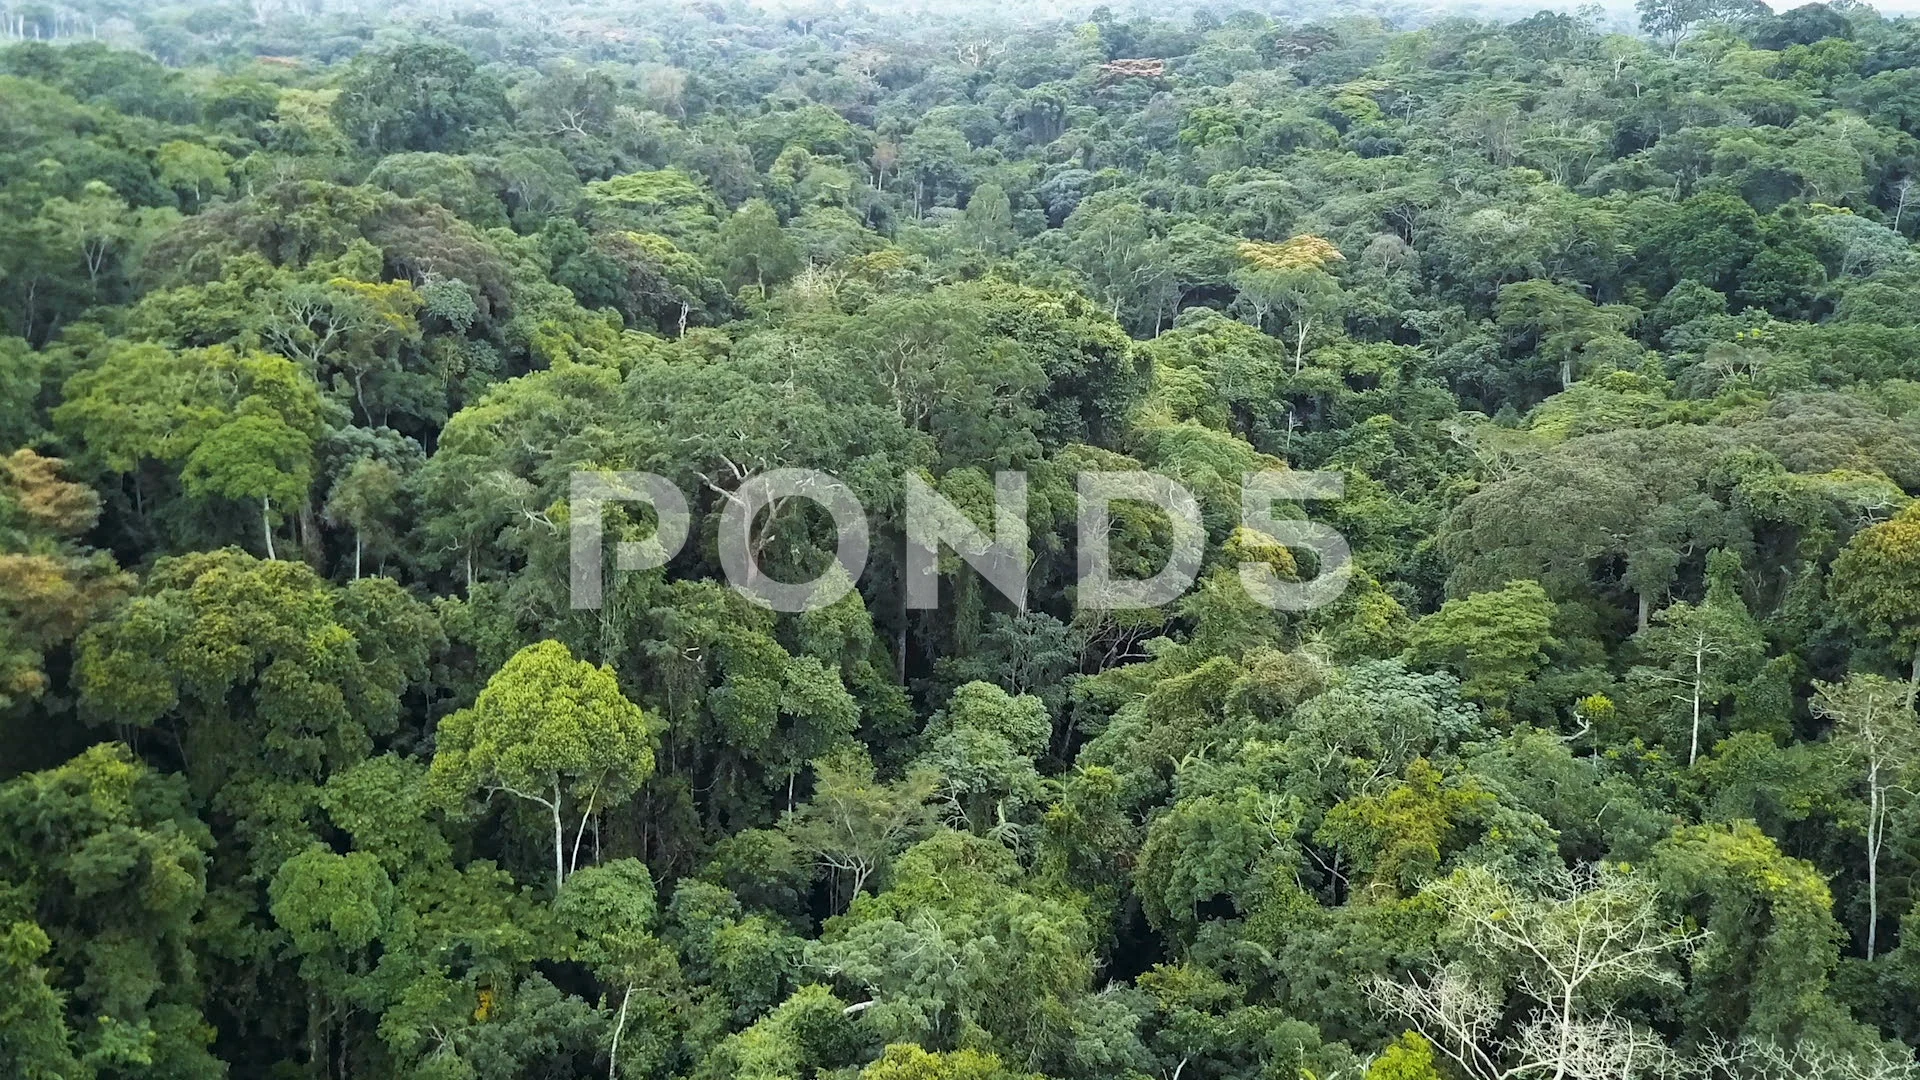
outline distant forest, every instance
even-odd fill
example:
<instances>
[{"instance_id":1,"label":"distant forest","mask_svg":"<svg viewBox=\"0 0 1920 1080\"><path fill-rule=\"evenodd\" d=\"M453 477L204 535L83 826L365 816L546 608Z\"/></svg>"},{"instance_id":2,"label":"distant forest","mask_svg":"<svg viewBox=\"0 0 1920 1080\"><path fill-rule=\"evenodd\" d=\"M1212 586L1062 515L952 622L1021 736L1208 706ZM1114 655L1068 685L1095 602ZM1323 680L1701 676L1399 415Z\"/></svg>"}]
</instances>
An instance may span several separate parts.
<instances>
[{"instance_id":1,"label":"distant forest","mask_svg":"<svg viewBox=\"0 0 1920 1080\"><path fill-rule=\"evenodd\" d=\"M0 1076L45 1080L1907 1080L1920 1076L1920 255L1920 24L1847 1L1781 10L1721 0L1474 20L1420 5L752 7L739 3L5 3L0 17ZM718 521L752 479L786 467L832 472L868 510L872 552L852 591L817 611L776 612L728 585ZM1078 474L1157 472L1197 496L1205 538L1196 586L1162 607L1108 610L1082 602ZM1028 477L1025 604L951 550L936 562L938 607L909 605L906 506L915 480L988 527L1000 471ZM691 539L661 567L620 573L613 550L657 529L640 504L605 505L604 602L573 604L574 475L658 474L688 499ZM1352 577L1330 605L1275 611L1241 587L1243 568L1300 583L1331 564L1242 514L1247 474L1334 473L1341 495L1278 506L1344 538ZM836 533L816 505L789 499L759 521L752 548L769 578L804 582L831 564ZM1167 514L1121 502L1106 537L1123 577L1148 578L1180 544Z\"/></svg>"}]
</instances>

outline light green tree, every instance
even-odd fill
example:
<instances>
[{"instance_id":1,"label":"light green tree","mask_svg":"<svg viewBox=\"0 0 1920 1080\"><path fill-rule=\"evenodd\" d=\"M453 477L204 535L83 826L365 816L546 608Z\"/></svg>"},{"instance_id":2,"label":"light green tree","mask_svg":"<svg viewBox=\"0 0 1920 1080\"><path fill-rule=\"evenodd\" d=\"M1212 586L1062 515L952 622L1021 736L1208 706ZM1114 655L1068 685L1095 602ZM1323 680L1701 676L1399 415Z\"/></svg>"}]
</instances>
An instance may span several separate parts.
<instances>
[{"instance_id":1,"label":"light green tree","mask_svg":"<svg viewBox=\"0 0 1920 1080\"><path fill-rule=\"evenodd\" d=\"M211 496L258 503L267 559L276 559L273 527L275 502L285 505L303 501L311 483L312 438L276 416L254 413L242 415L210 432L188 457L181 475L183 487L190 496Z\"/></svg>"},{"instance_id":2,"label":"light green tree","mask_svg":"<svg viewBox=\"0 0 1920 1080\"><path fill-rule=\"evenodd\" d=\"M1067 258L1086 280L1094 298L1102 303L1114 319L1129 322L1160 308L1161 293L1172 279L1172 272L1162 257L1162 246L1153 235L1146 215L1137 201L1089 199L1078 206L1064 224Z\"/></svg>"},{"instance_id":3,"label":"light green tree","mask_svg":"<svg viewBox=\"0 0 1920 1080\"><path fill-rule=\"evenodd\" d=\"M762 199L750 201L725 222L715 243L714 263L719 266L729 287L736 290L751 284L764 296L768 284L785 281L801 268L802 259L798 247L781 227L773 207Z\"/></svg>"},{"instance_id":4,"label":"light green tree","mask_svg":"<svg viewBox=\"0 0 1920 1080\"><path fill-rule=\"evenodd\" d=\"M1709 589L1701 604L1678 602L1656 613L1649 628L1636 636L1646 656L1658 666L1643 669L1653 680L1677 688L1671 699L1685 711L1689 729L1687 764L1691 766L1698 760L1705 715L1733 696L1757 675L1766 653L1765 640L1757 623L1751 618L1737 588L1738 559L1729 553L1715 551L1709 558Z\"/></svg>"},{"instance_id":5,"label":"light green tree","mask_svg":"<svg viewBox=\"0 0 1920 1080\"><path fill-rule=\"evenodd\" d=\"M1294 839L1297 809L1279 796L1244 786L1230 792L1196 794L1155 815L1134 858L1133 887L1152 926L1176 938L1189 939L1200 921L1201 904L1221 895L1233 901L1238 910L1249 910L1278 877L1291 877L1300 861L1300 848Z\"/></svg>"},{"instance_id":6,"label":"light green tree","mask_svg":"<svg viewBox=\"0 0 1920 1080\"><path fill-rule=\"evenodd\" d=\"M1275 244L1244 240L1236 250L1243 265L1231 279L1245 302L1252 308L1255 325L1264 329L1268 313L1280 313L1293 333L1293 368L1296 373L1302 369L1308 339L1316 329L1327 326L1341 314L1348 300L1329 268L1345 259L1337 247L1323 238L1308 234Z\"/></svg>"},{"instance_id":7,"label":"light green tree","mask_svg":"<svg viewBox=\"0 0 1920 1080\"><path fill-rule=\"evenodd\" d=\"M851 986L864 988L872 1004L861 1011L861 1024L887 1041L911 1041L936 1052L954 1049L963 1041L984 1047L1024 1047L1037 1063L1063 1051L1059 1044L1098 1022L1106 1007L1119 1004L1091 992L1094 972L1089 923L1078 898L1022 889L1023 877L1016 856L993 841L943 829L899 856L887 890L861 899L807 952L810 965ZM1131 1031L1099 1031L1109 1058L1102 1075L1129 1075L1140 1049Z\"/></svg>"},{"instance_id":8,"label":"light green tree","mask_svg":"<svg viewBox=\"0 0 1920 1080\"><path fill-rule=\"evenodd\" d=\"M815 763L815 797L783 819L782 828L799 848L836 875L845 875L849 901L860 896L867 884L891 859L893 855L925 833L934 819L929 802L936 790L938 775L927 769L915 770L898 782L877 781L873 765L860 751L850 750Z\"/></svg>"},{"instance_id":9,"label":"light green tree","mask_svg":"<svg viewBox=\"0 0 1920 1080\"><path fill-rule=\"evenodd\" d=\"M182 486L188 495L249 501L259 506L266 553L273 559L275 506L306 506L312 478L314 448L325 431L326 408L313 378L291 359L221 346L175 352L156 345L113 342L101 363L68 379L65 402L53 412L57 427L84 440L86 458L111 472L133 474L139 498L140 466L148 461L180 465Z\"/></svg>"},{"instance_id":10,"label":"light green tree","mask_svg":"<svg viewBox=\"0 0 1920 1080\"><path fill-rule=\"evenodd\" d=\"M862 1034L846 1003L821 985L804 986L753 1025L720 1041L694 1074L696 1080L798 1080L843 1064L857 1046Z\"/></svg>"},{"instance_id":11,"label":"light green tree","mask_svg":"<svg viewBox=\"0 0 1920 1080\"><path fill-rule=\"evenodd\" d=\"M384 552L398 540L398 530L392 525L391 514L399 499L404 478L394 465L369 455L357 461L334 483L322 512L330 524L351 528L354 535L353 577L357 580L362 576L363 556L369 544L378 552Z\"/></svg>"},{"instance_id":12,"label":"light green tree","mask_svg":"<svg viewBox=\"0 0 1920 1080\"><path fill-rule=\"evenodd\" d=\"M1450 668L1462 678L1461 691L1495 709L1503 709L1509 695L1546 662L1545 650L1558 644L1551 631L1555 607L1537 581L1513 581L1501 589L1447 601L1439 611L1416 622L1409 639L1408 659L1418 666Z\"/></svg>"},{"instance_id":13,"label":"light green tree","mask_svg":"<svg viewBox=\"0 0 1920 1080\"><path fill-rule=\"evenodd\" d=\"M968 201L962 221L963 241L969 246L991 254L1002 254L1011 248L1018 239L1013 227L1011 205L1006 191L997 184L983 183L974 190Z\"/></svg>"},{"instance_id":14,"label":"light green tree","mask_svg":"<svg viewBox=\"0 0 1920 1080\"><path fill-rule=\"evenodd\" d=\"M898 1043L887 1046L879 1058L867 1066L859 1073L859 1080L1032 1080L1028 1075L1015 1072L1005 1066L997 1055L971 1049L958 1050L948 1053L931 1053L912 1043Z\"/></svg>"},{"instance_id":15,"label":"light green tree","mask_svg":"<svg viewBox=\"0 0 1920 1080\"><path fill-rule=\"evenodd\" d=\"M178 192L191 192L193 207L199 208L209 196L226 194L230 187L229 170L231 159L221 151L193 142L176 140L161 145L156 154L160 182Z\"/></svg>"},{"instance_id":16,"label":"light green tree","mask_svg":"<svg viewBox=\"0 0 1920 1080\"><path fill-rule=\"evenodd\" d=\"M1682 43L1688 39L1701 24L1713 20L1728 19L1765 10L1751 0L1638 0L1636 5L1642 30L1667 43L1673 55L1677 56Z\"/></svg>"},{"instance_id":17,"label":"light green tree","mask_svg":"<svg viewBox=\"0 0 1920 1080\"><path fill-rule=\"evenodd\" d=\"M1911 708L1920 689L1920 502L1915 502L1889 520L1859 531L1833 563L1830 589L1841 613L1869 640L1885 642L1911 657L1906 703Z\"/></svg>"},{"instance_id":18,"label":"light green tree","mask_svg":"<svg viewBox=\"0 0 1920 1080\"><path fill-rule=\"evenodd\" d=\"M276 924L290 938L292 955L299 958L300 975L308 990L308 1040L313 1059L325 1061L335 1032L345 1015L355 987L369 978L377 958L375 946L395 918L395 890L379 859L367 852L336 853L319 844L282 863L268 886L269 910Z\"/></svg>"},{"instance_id":19,"label":"light green tree","mask_svg":"<svg viewBox=\"0 0 1920 1080\"><path fill-rule=\"evenodd\" d=\"M1486 811L1496 800L1469 777L1452 782L1424 758L1409 764L1404 779L1381 794L1365 793L1343 801L1329 810L1315 838L1347 855L1362 884L1377 895L1393 896L1412 893L1438 870L1463 820Z\"/></svg>"},{"instance_id":20,"label":"light green tree","mask_svg":"<svg viewBox=\"0 0 1920 1080\"><path fill-rule=\"evenodd\" d=\"M16 920L0 929L0 1067L25 1080L59 1080L80 1074L80 1066L72 1051L72 1037L64 1020L62 996L48 983L48 970L40 964L52 945L44 931L31 920Z\"/></svg>"},{"instance_id":21,"label":"light green tree","mask_svg":"<svg viewBox=\"0 0 1920 1080\"><path fill-rule=\"evenodd\" d=\"M658 910L652 878L644 864L629 858L583 868L569 877L555 907L560 923L575 935L574 958L590 966L605 986L618 989L619 1003L609 1041L609 1080L621 1075L656 1075L665 1051L659 1029L670 1027L668 992L678 983L679 971L668 949L656 936ZM648 1021L642 1032L648 1036L637 1051L630 1039L625 1058L620 1050L636 1005Z\"/></svg>"},{"instance_id":22,"label":"light green tree","mask_svg":"<svg viewBox=\"0 0 1920 1080\"><path fill-rule=\"evenodd\" d=\"M1635 360L1641 349L1623 334L1641 314L1630 305L1597 305L1567 286L1548 281L1533 279L1503 286L1496 301L1496 323L1518 346L1531 348L1538 357L1557 366L1560 389L1571 387L1583 367L1591 367L1597 359Z\"/></svg>"},{"instance_id":23,"label":"light green tree","mask_svg":"<svg viewBox=\"0 0 1920 1080\"><path fill-rule=\"evenodd\" d=\"M1791 1045L1803 1039L1845 1045L1867 1034L1828 992L1845 933L1832 914L1832 895L1824 873L1811 863L1784 854L1775 841L1749 822L1684 826L1657 847L1648 867L1668 901L1668 909L1688 917L1707 934L1691 958L1681 1013L1694 1040L1704 1042L1710 1035L1767 1040Z\"/></svg>"},{"instance_id":24,"label":"light green tree","mask_svg":"<svg viewBox=\"0 0 1920 1080\"><path fill-rule=\"evenodd\" d=\"M473 705L441 719L429 783L443 799L458 804L477 791L489 796L500 791L543 808L551 817L556 894L579 859L581 841L596 811L606 811L629 796L653 773L657 727L649 716L623 696L611 669L576 660L563 644L549 640L524 648L491 677ZM575 812L579 815L570 855L565 828Z\"/></svg>"},{"instance_id":25,"label":"light green tree","mask_svg":"<svg viewBox=\"0 0 1920 1080\"><path fill-rule=\"evenodd\" d=\"M1387 1046L1369 1065L1364 1080L1441 1080L1433 1045L1416 1032L1406 1032L1397 1040Z\"/></svg>"},{"instance_id":26,"label":"light green tree","mask_svg":"<svg viewBox=\"0 0 1920 1080\"><path fill-rule=\"evenodd\" d=\"M918 760L940 774L940 795L948 805L948 823L1019 844L1021 809L1040 805L1046 790L1033 761L1044 750L1052 730L1050 718L1041 699L1028 695L1012 696L993 684L974 682L958 687L947 707L928 723L928 746Z\"/></svg>"},{"instance_id":27,"label":"light green tree","mask_svg":"<svg viewBox=\"0 0 1920 1080\"><path fill-rule=\"evenodd\" d=\"M134 233L128 205L106 183L96 180L87 184L80 198L76 200L60 197L47 201L42 214L51 224L67 250L80 256L87 270L90 289L97 294L101 274L113 252Z\"/></svg>"}]
</instances>

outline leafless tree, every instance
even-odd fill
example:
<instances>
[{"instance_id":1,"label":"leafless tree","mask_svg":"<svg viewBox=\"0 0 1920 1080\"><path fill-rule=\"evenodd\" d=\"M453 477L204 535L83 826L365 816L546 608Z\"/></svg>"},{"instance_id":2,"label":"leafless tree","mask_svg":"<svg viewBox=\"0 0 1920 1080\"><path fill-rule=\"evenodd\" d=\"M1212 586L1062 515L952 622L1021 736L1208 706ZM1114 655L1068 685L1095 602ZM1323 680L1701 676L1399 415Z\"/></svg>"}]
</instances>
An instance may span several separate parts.
<instances>
[{"instance_id":1,"label":"leafless tree","mask_svg":"<svg viewBox=\"0 0 1920 1080\"><path fill-rule=\"evenodd\" d=\"M1612 1003L1631 990L1679 983L1669 961L1698 945L1705 935L1676 929L1662 917L1649 883L1603 866L1582 866L1525 891L1481 866L1464 870L1429 887L1429 892L1446 904L1461 940L1476 963L1448 965L1416 981L1378 980L1368 988L1374 1001L1387 1011L1405 1018L1473 1080L1515 1080L1543 1076L1557 1080L1616 1080L1673 1075L1678 1060L1660 1039L1614 1014Z\"/></svg>"},{"instance_id":2,"label":"leafless tree","mask_svg":"<svg viewBox=\"0 0 1920 1080\"><path fill-rule=\"evenodd\" d=\"M1880 1047L1861 1053L1847 1053L1806 1040L1789 1047L1767 1040L1748 1040L1733 1042L1718 1041L1703 1048L1695 1062L1694 1075L1703 1080L1915 1080L1920 1077L1920 1066L1907 1054L1893 1054Z\"/></svg>"}]
</instances>

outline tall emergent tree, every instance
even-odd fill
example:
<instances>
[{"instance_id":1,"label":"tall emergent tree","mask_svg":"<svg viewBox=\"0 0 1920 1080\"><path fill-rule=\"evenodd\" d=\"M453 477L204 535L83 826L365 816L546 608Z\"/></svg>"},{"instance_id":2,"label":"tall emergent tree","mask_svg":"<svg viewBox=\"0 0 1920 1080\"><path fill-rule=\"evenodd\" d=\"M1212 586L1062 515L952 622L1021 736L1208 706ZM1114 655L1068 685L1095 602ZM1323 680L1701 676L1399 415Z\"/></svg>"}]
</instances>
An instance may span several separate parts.
<instances>
[{"instance_id":1,"label":"tall emergent tree","mask_svg":"<svg viewBox=\"0 0 1920 1080\"><path fill-rule=\"evenodd\" d=\"M556 893L579 861L581 843L596 810L607 810L628 798L654 771L658 726L623 694L611 669L576 660L563 644L549 640L524 648L491 677L474 704L441 720L428 783L451 804L462 804L476 791L487 797L499 791L543 808L551 818ZM569 853L566 827L577 813L578 819Z\"/></svg>"},{"instance_id":2,"label":"tall emergent tree","mask_svg":"<svg viewBox=\"0 0 1920 1080\"><path fill-rule=\"evenodd\" d=\"M1880 894L1879 869L1886 838L1886 829L1895 796L1909 796L1905 774L1920 755L1920 719L1902 698L1901 688L1880 676L1856 675L1839 684L1819 683L1811 707L1815 714L1834 723L1833 741L1847 759L1863 771L1869 804L1864 825L1869 913L1865 955L1870 961L1876 954Z\"/></svg>"},{"instance_id":3,"label":"tall emergent tree","mask_svg":"<svg viewBox=\"0 0 1920 1080\"><path fill-rule=\"evenodd\" d=\"M1709 589L1701 604L1678 602L1654 614L1653 625L1636 636L1648 658L1658 665L1645 669L1652 680L1673 688L1669 698L1685 712L1688 734L1687 765L1692 766L1699 758L1705 713L1731 697L1755 676L1766 651L1764 637L1738 594L1737 583L1738 559L1728 553L1716 551L1709 558Z\"/></svg>"}]
</instances>

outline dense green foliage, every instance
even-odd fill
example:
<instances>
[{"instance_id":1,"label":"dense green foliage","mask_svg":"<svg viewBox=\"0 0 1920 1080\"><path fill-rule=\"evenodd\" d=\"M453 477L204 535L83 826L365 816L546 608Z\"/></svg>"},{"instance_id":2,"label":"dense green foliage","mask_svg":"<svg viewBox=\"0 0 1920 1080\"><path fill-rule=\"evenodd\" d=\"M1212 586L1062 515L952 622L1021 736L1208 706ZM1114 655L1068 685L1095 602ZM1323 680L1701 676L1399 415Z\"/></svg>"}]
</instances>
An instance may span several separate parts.
<instances>
[{"instance_id":1,"label":"dense green foliage","mask_svg":"<svg viewBox=\"0 0 1920 1080\"><path fill-rule=\"evenodd\" d=\"M0 1074L41 1080L264 1078L838 1080L1457 1080L1913 1076L1920 1026L1920 338L1920 25L1846 2L1771 13L1716 0L1644 0L1633 23L1545 13L1510 22L1263 14L1214 4L1159 17L956 9L942 16L658 3L142 6L87 0L0 7L0 408ZM776 614L727 587L717 524L747 478L785 466L830 470L869 508L873 554L855 589L820 611ZM1206 537L1198 585L1164 609L1105 612L1076 604L1076 473L1139 468L1175 477L1200 497ZM598 610L570 602L571 475L620 469L660 473L688 496L692 539L662 568L607 574ZM997 470L1029 475L1027 609L956 557L937 561L938 608L907 604L907 477L989 522ZM1337 528L1355 555L1347 592L1316 611L1270 611L1239 587L1243 563L1298 581L1316 566L1240 520L1243 474L1285 468L1343 475L1344 496L1280 509ZM789 502L753 538L770 577L805 580L831 560L827 519ZM1115 570L1149 577L1177 540L1165 517L1131 502L1111 522ZM606 546L651 535L650 514L610 503Z\"/></svg>"}]
</instances>

